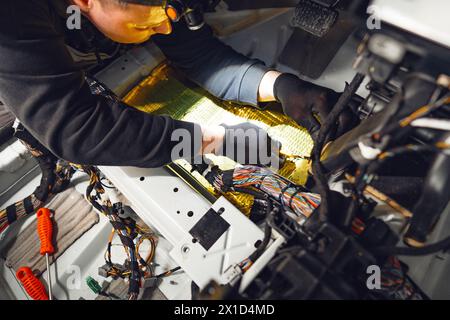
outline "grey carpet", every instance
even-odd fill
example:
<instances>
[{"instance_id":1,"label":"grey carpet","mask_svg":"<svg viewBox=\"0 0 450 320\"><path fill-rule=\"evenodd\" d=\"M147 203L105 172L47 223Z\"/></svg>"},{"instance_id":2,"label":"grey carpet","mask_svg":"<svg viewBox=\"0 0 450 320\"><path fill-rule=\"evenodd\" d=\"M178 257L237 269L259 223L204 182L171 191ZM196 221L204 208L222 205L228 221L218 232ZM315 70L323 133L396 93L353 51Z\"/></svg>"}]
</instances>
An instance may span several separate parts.
<instances>
[{"instance_id":1,"label":"grey carpet","mask_svg":"<svg viewBox=\"0 0 450 320\"><path fill-rule=\"evenodd\" d=\"M87 231L99 221L98 215L87 201L74 188L70 188L51 199L53 200L46 206L54 211L53 223L54 227L53 236L55 248L55 254L50 259L51 263L61 255L78 239ZM5 249L2 254L6 261L6 265L15 271L22 266L29 266L38 276L46 270L45 257L39 254L40 243L37 231L37 220L33 217L34 221L13 240Z\"/></svg>"}]
</instances>

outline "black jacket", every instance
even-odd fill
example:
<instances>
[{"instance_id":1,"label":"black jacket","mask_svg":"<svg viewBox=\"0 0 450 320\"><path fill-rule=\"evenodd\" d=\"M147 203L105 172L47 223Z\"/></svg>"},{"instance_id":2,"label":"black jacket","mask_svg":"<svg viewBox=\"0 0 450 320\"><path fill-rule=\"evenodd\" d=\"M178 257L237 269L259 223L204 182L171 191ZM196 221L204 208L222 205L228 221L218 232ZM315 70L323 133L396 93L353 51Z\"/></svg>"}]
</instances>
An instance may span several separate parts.
<instances>
[{"instance_id":1,"label":"black jacket","mask_svg":"<svg viewBox=\"0 0 450 320\"><path fill-rule=\"evenodd\" d=\"M111 103L101 96L92 94L85 79L85 73L73 60L66 47L67 30L57 8L64 0L3 0L0 9L0 99L38 140L57 156L76 163L98 165L120 165L146 167L157 167L171 162L170 156L172 147L171 134L176 128L184 128L192 132L199 129L198 125L161 116L146 114L121 103ZM267 68L257 60L251 60L239 54L213 37L211 30L207 27L199 31L191 32L181 23L175 25L173 33L167 36L160 35L152 37L154 41L171 61L181 69L193 80L219 98L256 105L259 83Z\"/></svg>"}]
</instances>

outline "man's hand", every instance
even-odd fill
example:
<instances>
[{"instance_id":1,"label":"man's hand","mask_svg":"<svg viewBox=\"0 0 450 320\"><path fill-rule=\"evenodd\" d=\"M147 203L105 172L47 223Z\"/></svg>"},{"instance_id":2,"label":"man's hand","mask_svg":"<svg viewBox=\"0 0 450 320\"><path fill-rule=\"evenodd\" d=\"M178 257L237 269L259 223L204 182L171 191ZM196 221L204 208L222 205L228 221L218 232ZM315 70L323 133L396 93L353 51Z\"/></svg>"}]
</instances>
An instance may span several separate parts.
<instances>
[{"instance_id":1,"label":"man's hand","mask_svg":"<svg viewBox=\"0 0 450 320\"><path fill-rule=\"evenodd\" d=\"M330 89L315 85L311 83L304 81L292 74L281 74L276 79L274 83L274 95L277 101L281 103L285 114L289 116L299 124L304 127L314 136L320 128L321 122L325 121L331 109L335 104L339 97L338 93Z\"/></svg>"},{"instance_id":2,"label":"man's hand","mask_svg":"<svg viewBox=\"0 0 450 320\"><path fill-rule=\"evenodd\" d=\"M227 157L243 165L255 165L270 166L275 168L279 168L282 162L280 158L280 153L281 145L278 141L271 139L265 130L255 125L248 123L244 123L232 126L223 124L215 127L202 127L203 139L203 143L202 154L213 154Z\"/></svg>"}]
</instances>

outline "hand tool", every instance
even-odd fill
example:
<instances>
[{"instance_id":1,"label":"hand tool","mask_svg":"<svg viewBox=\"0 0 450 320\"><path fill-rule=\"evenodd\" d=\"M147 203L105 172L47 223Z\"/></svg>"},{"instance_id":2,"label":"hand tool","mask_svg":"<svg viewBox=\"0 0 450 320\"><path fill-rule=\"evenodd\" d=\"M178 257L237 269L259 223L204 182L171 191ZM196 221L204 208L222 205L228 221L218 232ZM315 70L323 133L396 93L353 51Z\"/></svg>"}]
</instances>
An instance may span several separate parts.
<instances>
[{"instance_id":1,"label":"hand tool","mask_svg":"<svg viewBox=\"0 0 450 320\"><path fill-rule=\"evenodd\" d=\"M22 267L17 270L16 275L17 278L21 283L30 297L35 300L50 300L45 290L44 286L38 278L33 274L32 270L28 267Z\"/></svg>"},{"instance_id":2,"label":"hand tool","mask_svg":"<svg viewBox=\"0 0 450 320\"><path fill-rule=\"evenodd\" d=\"M47 273L47 282L48 286L49 300L52 300L52 293L51 289L52 285L50 272L49 255L54 253L54 248L52 243L53 231L53 226L51 218L52 212L47 208L40 208L37 212L37 229L41 244L40 250L40 254L43 255L45 254L46 259Z\"/></svg>"}]
</instances>

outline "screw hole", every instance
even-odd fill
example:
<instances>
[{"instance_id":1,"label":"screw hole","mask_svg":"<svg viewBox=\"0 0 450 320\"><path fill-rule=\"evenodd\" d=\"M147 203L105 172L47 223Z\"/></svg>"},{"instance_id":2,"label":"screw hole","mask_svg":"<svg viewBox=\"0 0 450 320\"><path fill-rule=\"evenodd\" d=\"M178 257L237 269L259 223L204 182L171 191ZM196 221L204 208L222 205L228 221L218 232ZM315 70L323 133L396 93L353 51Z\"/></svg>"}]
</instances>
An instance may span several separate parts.
<instances>
[{"instance_id":1,"label":"screw hole","mask_svg":"<svg viewBox=\"0 0 450 320\"><path fill-rule=\"evenodd\" d=\"M140 181L144 181L145 179L145 177L140 177Z\"/></svg>"},{"instance_id":2,"label":"screw hole","mask_svg":"<svg viewBox=\"0 0 450 320\"><path fill-rule=\"evenodd\" d=\"M178 188L174 188L173 190L174 192L178 192L180 190Z\"/></svg>"},{"instance_id":3,"label":"screw hole","mask_svg":"<svg viewBox=\"0 0 450 320\"><path fill-rule=\"evenodd\" d=\"M192 217L194 215L193 211L190 211L187 213L188 217Z\"/></svg>"},{"instance_id":4,"label":"screw hole","mask_svg":"<svg viewBox=\"0 0 450 320\"><path fill-rule=\"evenodd\" d=\"M218 210L217 214L220 215L225 211L225 208L222 207Z\"/></svg>"},{"instance_id":5,"label":"screw hole","mask_svg":"<svg viewBox=\"0 0 450 320\"><path fill-rule=\"evenodd\" d=\"M197 243L198 240L195 238L193 238L192 241L192 243Z\"/></svg>"},{"instance_id":6,"label":"screw hole","mask_svg":"<svg viewBox=\"0 0 450 320\"><path fill-rule=\"evenodd\" d=\"M177 214L180 214L180 211L178 209Z\"/></svg>"}]
</instances>

